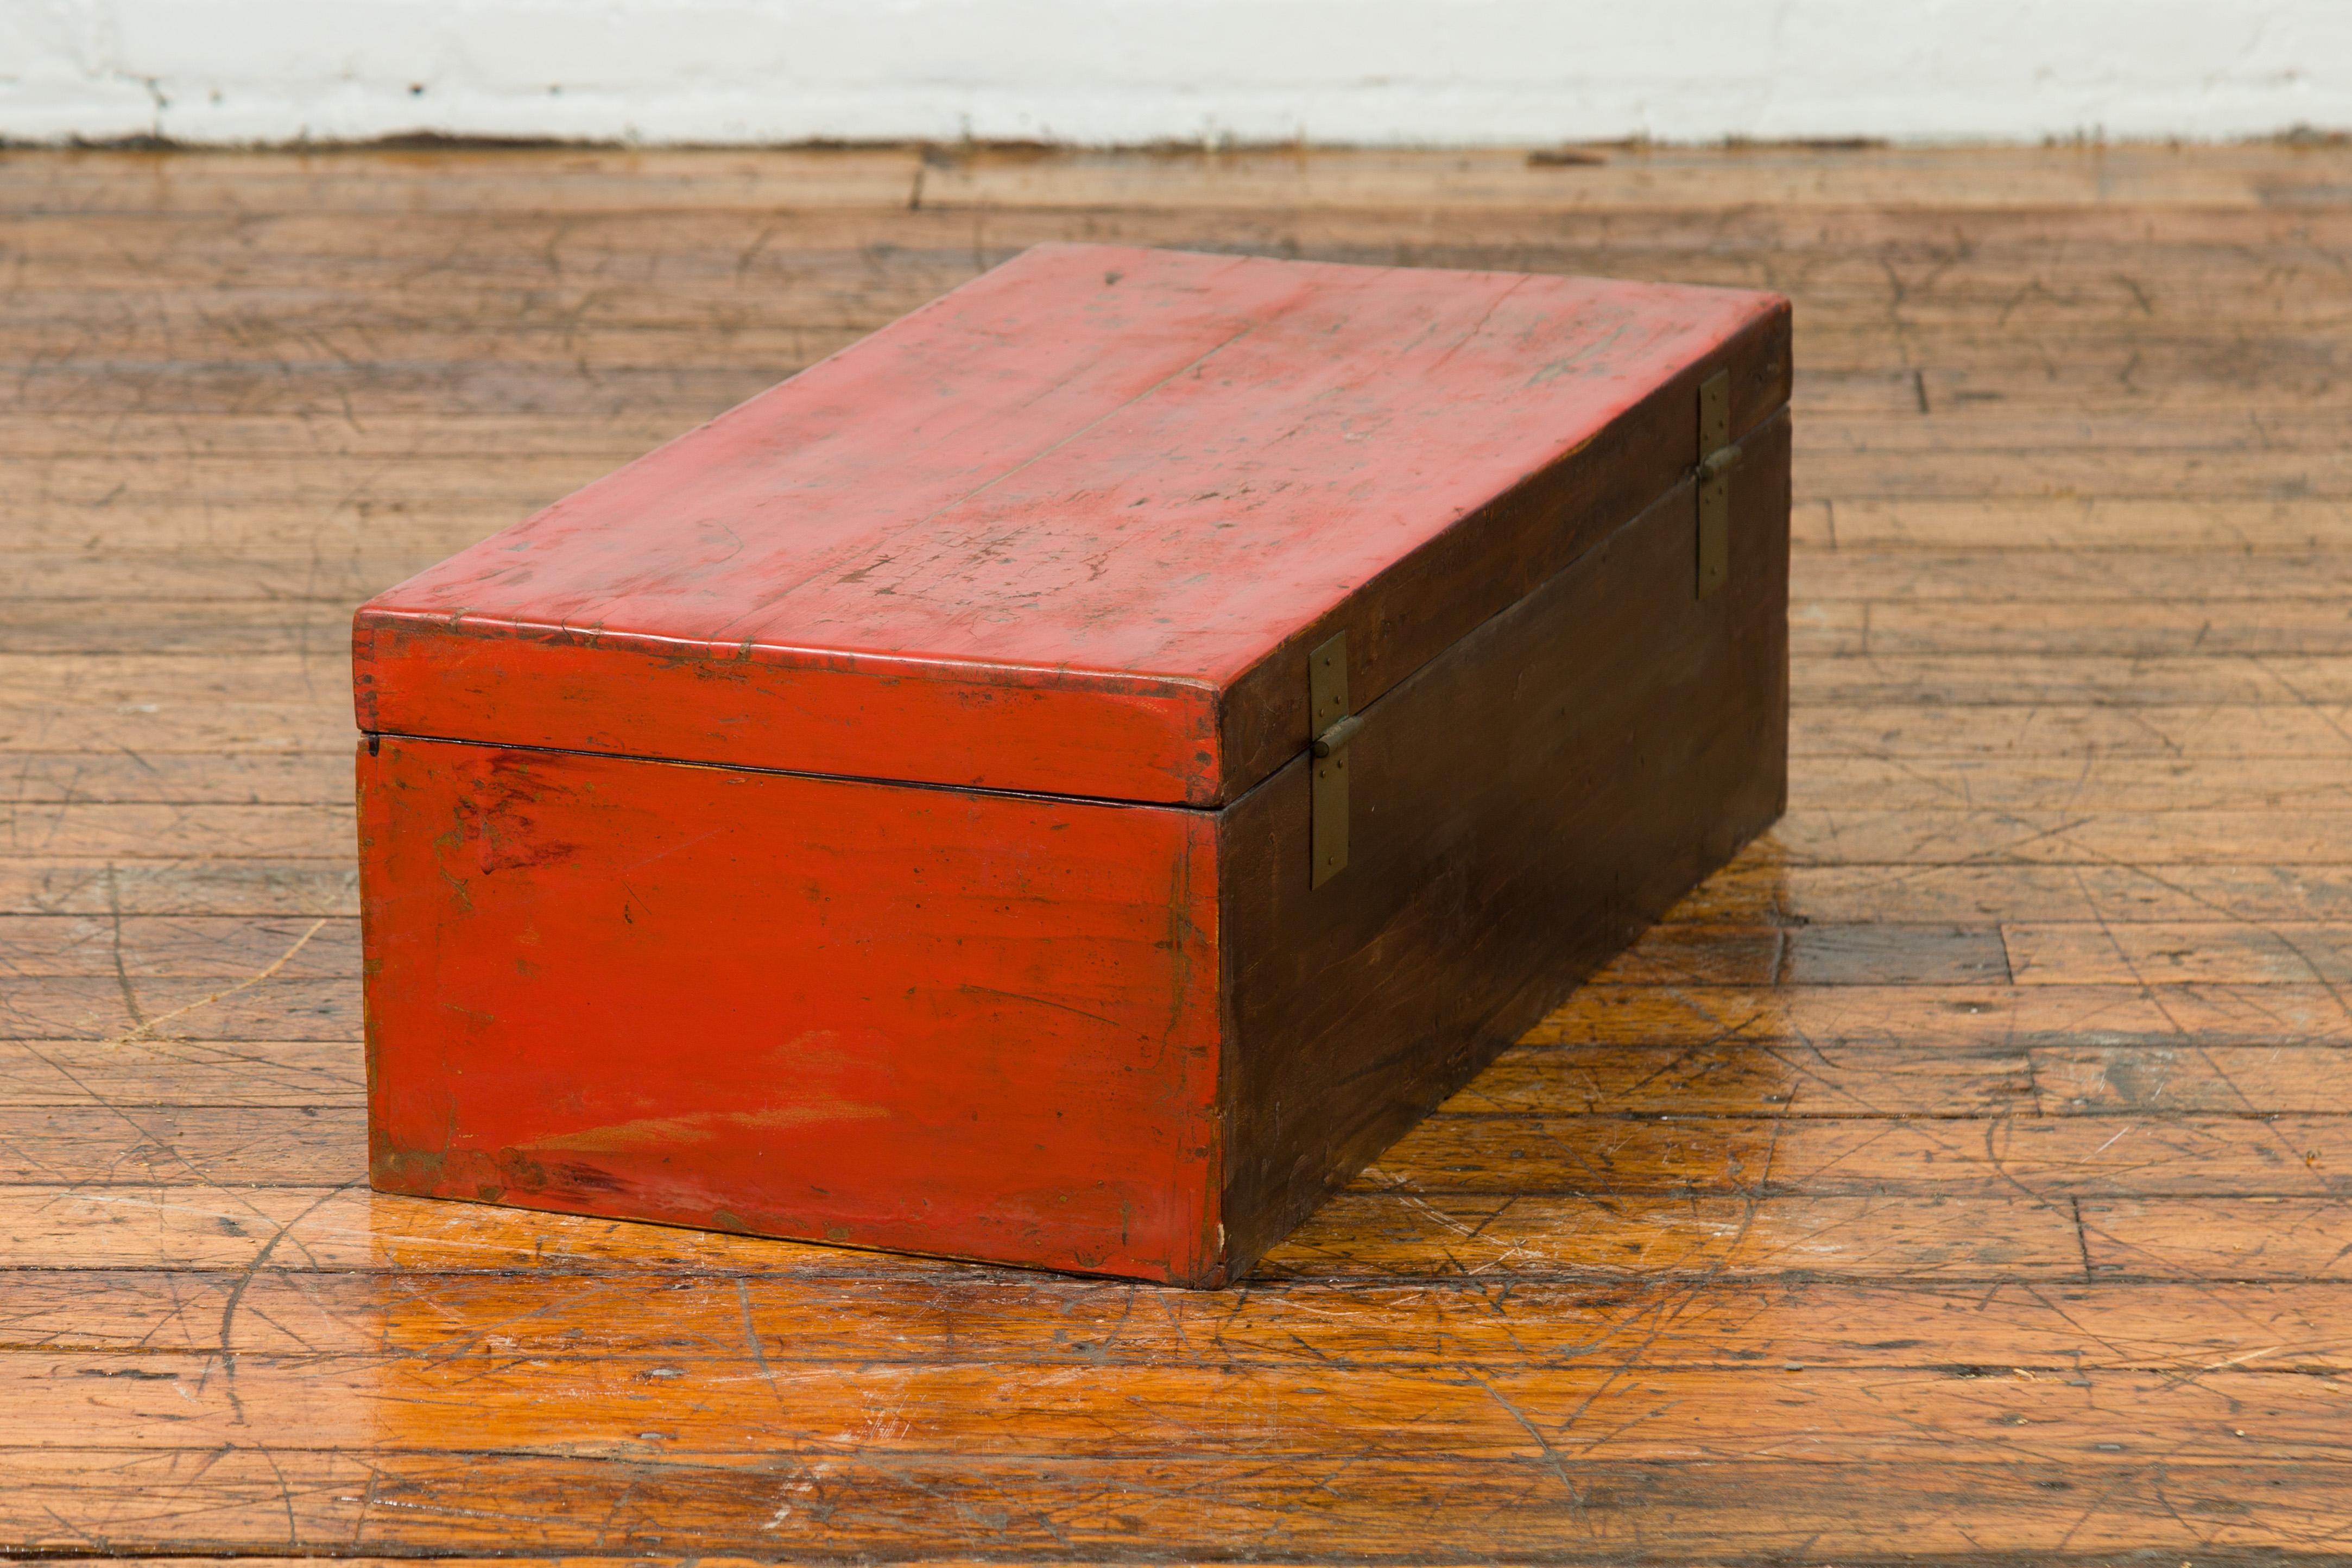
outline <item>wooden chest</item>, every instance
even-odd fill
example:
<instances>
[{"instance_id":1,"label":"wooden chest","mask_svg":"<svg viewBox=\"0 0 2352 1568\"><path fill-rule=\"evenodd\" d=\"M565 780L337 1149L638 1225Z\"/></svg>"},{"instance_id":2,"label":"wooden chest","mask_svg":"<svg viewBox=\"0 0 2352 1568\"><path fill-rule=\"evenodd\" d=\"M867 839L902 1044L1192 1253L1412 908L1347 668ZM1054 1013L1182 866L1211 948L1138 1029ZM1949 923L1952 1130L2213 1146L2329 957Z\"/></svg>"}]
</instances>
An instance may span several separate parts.
<instances>
[{"instance_id":1,"label":"wooden chest","mask_svg":"<svg viewBox=\"0 0 2352 1568\"><path fill-rule=\"evenodd\" d=\"M1230 1280L1782 809L1785 794L1789 310L1773 295L1589 279L1335 266L1090 246L1030 252L362 608L354 624L372 1177L379 1189L1209 1286Z\"/></svg>"}]
</instances>

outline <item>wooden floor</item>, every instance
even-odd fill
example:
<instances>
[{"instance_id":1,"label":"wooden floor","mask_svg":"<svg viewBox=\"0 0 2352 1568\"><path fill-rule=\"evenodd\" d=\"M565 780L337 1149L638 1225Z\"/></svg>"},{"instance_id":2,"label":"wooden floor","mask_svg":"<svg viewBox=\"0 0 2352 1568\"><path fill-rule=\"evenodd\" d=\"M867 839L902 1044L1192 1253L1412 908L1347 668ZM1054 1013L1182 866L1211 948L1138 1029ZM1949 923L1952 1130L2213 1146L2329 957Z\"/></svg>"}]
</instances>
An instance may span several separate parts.
<instances>
[{"instance_id":1,"label":"wooden floor","mask_svg":"<svg viewBox=\"0 0 2352 1568\"><path fill-rule=\"evenodd\" d=\"M1426 155L1057 157L943 153L0 154L0 1553L1697 1562L2256 1562L2352 1552L2352 148L2234 149ZM369 1194L364 1186L344 626L352 604L1035 241L1075 237L1383 262L1592 272L1779 288L1798 302L1794 775L1788 819L1228 1293L1182 1293Z\"/></svg>"}]
</instances>

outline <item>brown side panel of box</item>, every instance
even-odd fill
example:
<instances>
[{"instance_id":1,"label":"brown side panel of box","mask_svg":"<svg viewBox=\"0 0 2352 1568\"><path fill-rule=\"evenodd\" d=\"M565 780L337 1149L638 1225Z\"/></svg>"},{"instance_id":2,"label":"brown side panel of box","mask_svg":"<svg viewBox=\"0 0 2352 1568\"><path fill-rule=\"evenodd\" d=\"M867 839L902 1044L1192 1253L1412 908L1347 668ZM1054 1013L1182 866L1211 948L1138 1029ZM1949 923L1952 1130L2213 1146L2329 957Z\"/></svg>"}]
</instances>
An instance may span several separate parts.
<instances>
[{"instance_id":1,"label":"brown side panel of box","mask_svg":"<svg viewBox=\"0 0 2352 1568\"><path fill-rule=\"evenodd\" d=\"M1696 500L1685 482L1539 589L1367 709L1348 754L1352 777L1348 868L1319 888L1309 888L1307 762L1299 759L1223 814L1220 880L1228 973L1223 1210L1229 1270L1236 1276L1343 1184L1783 811L1786 798L1789 426L1785 412L1749 437L1733 483L1730 580L1705 601L1696 594Z\"/></svg>"}]
</instances>

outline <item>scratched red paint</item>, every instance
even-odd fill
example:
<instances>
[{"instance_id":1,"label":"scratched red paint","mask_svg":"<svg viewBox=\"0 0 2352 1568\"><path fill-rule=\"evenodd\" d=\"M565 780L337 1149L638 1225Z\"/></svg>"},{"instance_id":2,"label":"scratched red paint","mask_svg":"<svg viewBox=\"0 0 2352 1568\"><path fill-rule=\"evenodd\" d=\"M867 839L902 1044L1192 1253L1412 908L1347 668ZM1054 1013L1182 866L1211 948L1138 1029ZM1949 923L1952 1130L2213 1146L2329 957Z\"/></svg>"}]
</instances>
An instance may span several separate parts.
<instances>
[{"instance_id":1,"label":"scratched red paint","mask_svg":"<svg viewBox=\"0 0 2352 1568\"><path fill-rule=\"evenodd\" d=\"M1741 428L1762 428L1786 395L1786 302L1763 295L1558 278L1322 266L1111 247L1044 247L362 607L353 628L360 804L373 1181L383 1189L1202 1284L1235 1268L1222 1220L1238 1043L1220 886L1234 800L1305 747L1305 647L1352 616L1359 708L1532 584L1608 495L1612 527L1656 500L1695 460L1692 394L1703 369L1740 368ZM1640 493L1566 485L1633 454Z\"/></svg>"},{"instance_id":2,"label":"scratched red paint","mask_svg":"<svg viewBox=\"0 0 2352 1568\"><path fill-rule=\"evenodd\" d=\"M541 513L376 597L357 616L355 679L362 730L1134 800L1218 802L1255 782L1224 775L1215 724L1223 693L1357 589L1514 485L1590 441L1662 383L1786 305L1765 294L1581 279L1323 265L1105 247L1036 248Z\"/></svg>"},{"instance_id":3,"label":"scratched red paint","mask_svg":"<svg viewBox=\"0 0 2352 1568\"><path fill-rule=\"evenodd\" d=\"M1211 1267L1219 1033L1213 814L888 785L394 738L360 751L373 1180L381 1188L1157 1278L1197 1278Z\"/></svg>"}]
</instances>

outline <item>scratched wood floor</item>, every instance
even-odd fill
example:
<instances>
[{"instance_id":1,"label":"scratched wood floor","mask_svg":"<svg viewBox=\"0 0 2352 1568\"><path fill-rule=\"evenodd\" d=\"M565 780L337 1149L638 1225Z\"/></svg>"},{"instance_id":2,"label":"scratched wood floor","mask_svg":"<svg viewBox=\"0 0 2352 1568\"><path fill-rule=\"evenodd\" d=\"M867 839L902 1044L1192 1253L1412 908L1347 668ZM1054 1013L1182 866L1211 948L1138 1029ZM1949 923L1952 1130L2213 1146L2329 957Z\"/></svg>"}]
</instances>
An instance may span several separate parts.
<instances>
[{"instance_id":1,"label":"scratched wood floor","mask_svg":"<svg viewBox=\"0 0 2352 1568\"><path fill-rule=\"evenodd\" d=\"M2352 1551L2352 148L2003 151L1074 158L965 153L0 154L0 1554L1752 1562L2258 1562ZM1242 1289L1199 1295L372 1195L364 1189L344 627L352 605L1034 241L1077 237L1372 261L1595 272L1780 288L1799 308L1793 783L1787 821L1313 1220Z\"/></svg>"}]
</instances>

